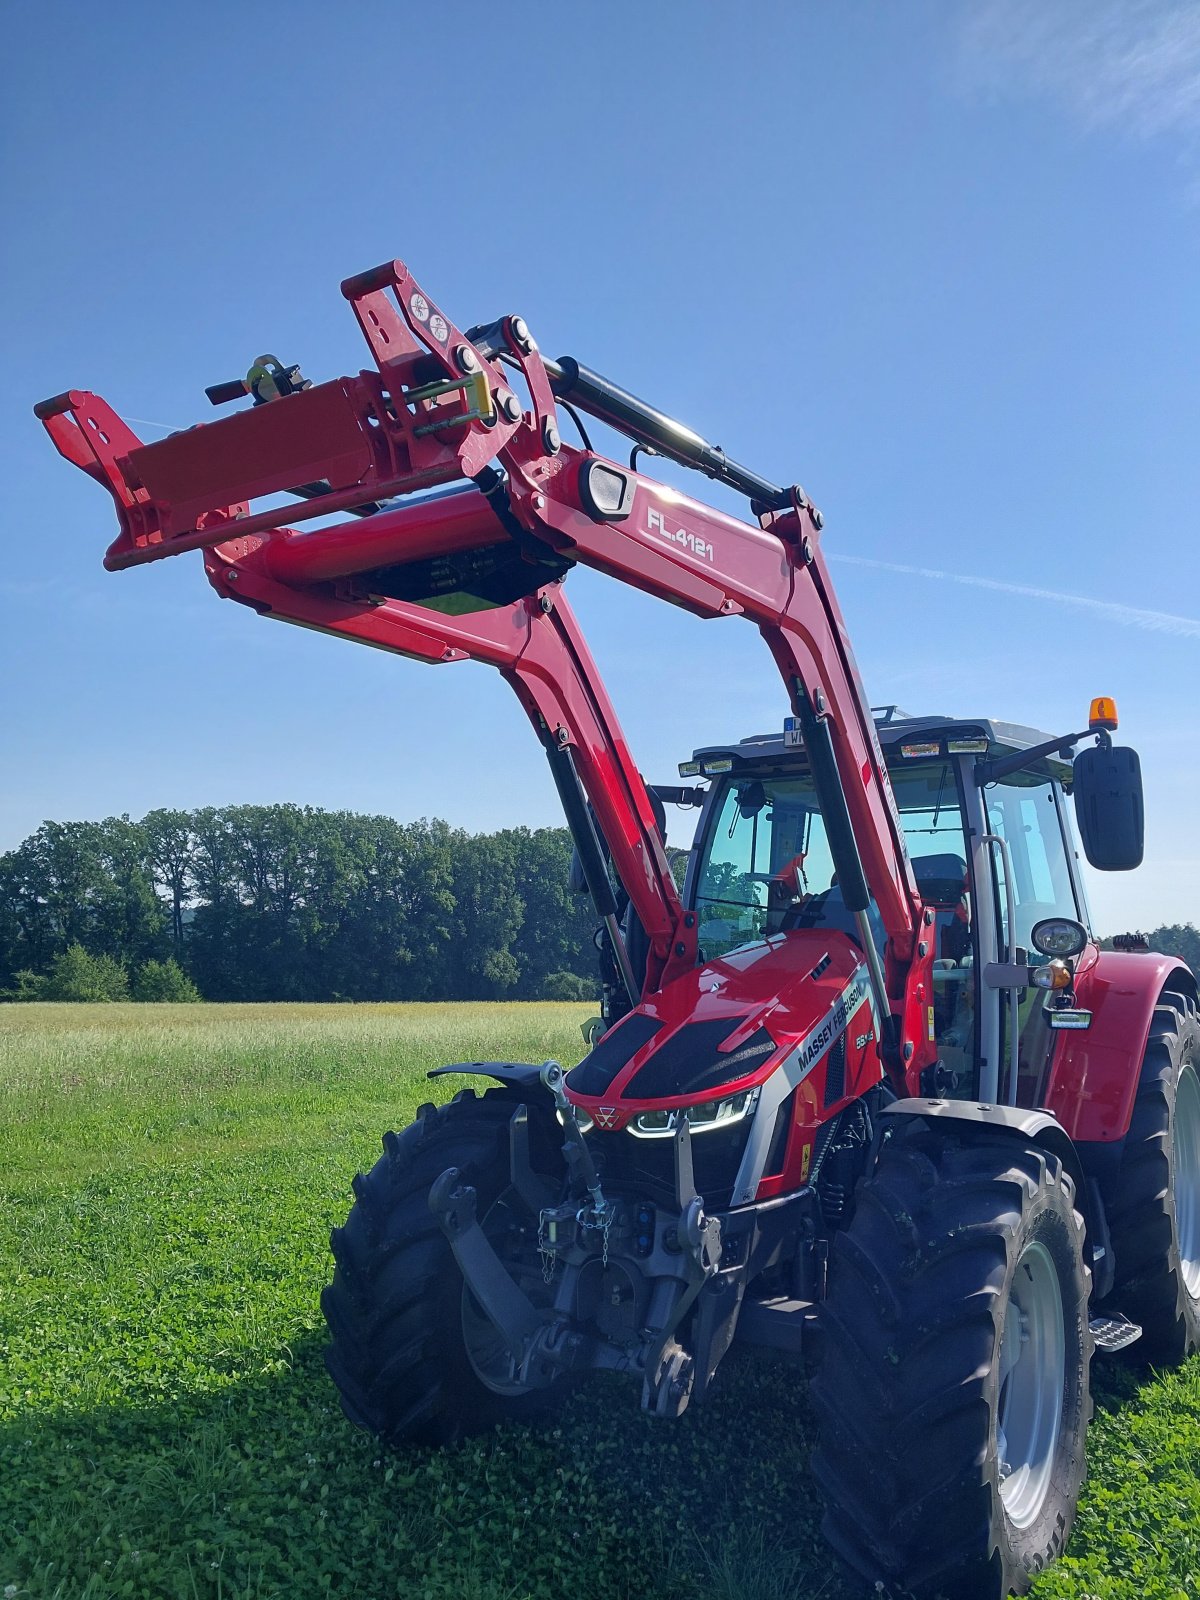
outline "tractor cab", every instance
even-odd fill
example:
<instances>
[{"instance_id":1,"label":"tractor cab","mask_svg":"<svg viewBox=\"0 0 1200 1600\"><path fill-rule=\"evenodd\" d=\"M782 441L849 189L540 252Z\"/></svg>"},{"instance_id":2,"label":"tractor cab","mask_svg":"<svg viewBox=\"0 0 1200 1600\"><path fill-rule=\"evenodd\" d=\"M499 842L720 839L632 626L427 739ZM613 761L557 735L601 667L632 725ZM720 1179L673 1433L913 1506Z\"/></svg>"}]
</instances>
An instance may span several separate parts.
<instances>
[{"instance_id":1,"label":"tractor cab","mask_svg":"<svg viewBox=\"0 0 1200 1600\"><path fill-rule=\"evenodd\" d=\"M953 1097L976 1098L994 1075L1015 1103L1035 1104L1050 1039L1037 989L1026 980L1019 990L1009 985L1013 972L1048 960L1035 949L1034 930L1044 923L1074 923L1079 943L1091 942L1091 926L1071 814L1072 762L1046 747L1055 741L1036 730L1004 722L909 716L889 706L874 717L918 891L929 913L933 953L930 1025L937 1047L937 1069L929 1089ZM791 728L700 751L679 773L710 780L685 881L685 904L696 913L701 960L710 960L792 929L830 929L862 943L862 932L842 896L804 748ZM886 938L873 903L867 917L881 958ZM1015 1096L1009 1081L1015 1034L1019 1055Z\"/></svg>"}]
</instances>

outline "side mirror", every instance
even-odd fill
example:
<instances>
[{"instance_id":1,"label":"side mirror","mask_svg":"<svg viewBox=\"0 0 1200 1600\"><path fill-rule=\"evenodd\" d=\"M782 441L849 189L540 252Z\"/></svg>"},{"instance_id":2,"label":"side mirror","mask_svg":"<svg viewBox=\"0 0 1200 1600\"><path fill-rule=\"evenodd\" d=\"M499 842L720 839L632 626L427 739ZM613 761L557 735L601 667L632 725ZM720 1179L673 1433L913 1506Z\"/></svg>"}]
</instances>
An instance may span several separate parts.
<instances>
[{"instance_id":1,"label":"side mirror","mask_svg":"<svg viewBox=\"0 0 1200 1600\"><path fill-rule=\"evenodd\" d=\"M1142 863L1144 848L1144 813L1142 780L1138 755L1133 748L1106 746L1085 748L1073 760L1073 792L1079 833L1087 860L1100 871L1120 871L1133 869Z\"/></svg>"}]
</instances>

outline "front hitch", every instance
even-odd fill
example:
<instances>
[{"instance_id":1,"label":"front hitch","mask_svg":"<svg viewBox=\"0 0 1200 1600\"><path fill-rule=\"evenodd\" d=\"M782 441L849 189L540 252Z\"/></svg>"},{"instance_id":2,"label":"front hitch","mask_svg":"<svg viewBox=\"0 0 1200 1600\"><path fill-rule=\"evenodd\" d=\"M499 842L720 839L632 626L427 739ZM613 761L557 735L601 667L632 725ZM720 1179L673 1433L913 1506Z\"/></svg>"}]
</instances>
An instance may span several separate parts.
<instances>
[{"instance_id":1,"label":"front hitch","mask_svg":"<svg viewBox=\"0 0 1200 1600\"><path fill-rule=\"evenodd\" d=\"M499 1332L515 1362L522 1365L544 1323L541 1314L509 1274L480 1225L477 1214L477 1193L471 1186L461 1183L459 1169L450 1167L431 1186L428 1203L448 1241L470 1293Z\"/></svg>"}]
</instances>

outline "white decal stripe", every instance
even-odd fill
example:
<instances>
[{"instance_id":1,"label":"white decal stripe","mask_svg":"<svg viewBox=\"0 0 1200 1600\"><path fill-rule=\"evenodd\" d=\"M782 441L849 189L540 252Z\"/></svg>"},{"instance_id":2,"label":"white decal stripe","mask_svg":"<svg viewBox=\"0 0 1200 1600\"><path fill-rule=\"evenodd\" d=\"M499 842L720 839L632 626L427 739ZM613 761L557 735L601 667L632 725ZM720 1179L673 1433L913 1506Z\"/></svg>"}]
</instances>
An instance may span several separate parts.
<instances>
[{"instance_id":1,"label":"white decal stripe","mask_svg":"<svg viewBox=\"0 0 1200 1600\"><path fill-rule=\"evenodd\" d=\"M830 1011L784 1059L762 1087L750 1134L733 1189L732 1204L746 1204L754 1199L764 1171L780 1107L792 1092L815 1068L846 1029L864 1000L872 997L866 964L860 964Z\"/></svg>"}]
</instances>

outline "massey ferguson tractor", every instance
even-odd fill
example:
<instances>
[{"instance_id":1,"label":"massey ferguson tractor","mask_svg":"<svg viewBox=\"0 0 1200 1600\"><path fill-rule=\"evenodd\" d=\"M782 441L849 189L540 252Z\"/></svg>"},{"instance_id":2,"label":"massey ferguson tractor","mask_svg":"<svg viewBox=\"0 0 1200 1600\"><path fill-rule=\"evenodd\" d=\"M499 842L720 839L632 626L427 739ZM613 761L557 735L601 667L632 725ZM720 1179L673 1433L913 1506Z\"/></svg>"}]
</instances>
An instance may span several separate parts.
<instances>
[{"instance_id":1,"label":"massey ferguson tractor","mask_svg":"<svg viewBox=\"0 0 1200 1600\"><path fill-rule=\"evenodd\" d=\"M1113 743L1114 704L1095 700L1087 729L1051 736L1002 722L870 710L821 548L822 515L801 487L777 487L676 421L570 358L545 359L519 315L461 331L396 260L342 284L373 358L366 371L316 384L271 355L207 393L215 405L249 405L147 445L97 396L71 390L35 408L60 453L110 490L121 528L105 559L112 571L198 549L216 592L264 615L428 663L488 662L511 684L545 752L576 846L576 878L595 903L604 968L603 1025L579 1063L458 1062L441 1070L491 1080L390 1133L332 1242L328 1366L348 1417L392 1444L442 1442L552 1405L585 1372L624 1373L648 1411L668 1419L705 1398L730 1347L810 1359L827 1539L869 1586L983 1600L1021 1591L1066 1546L1084 1473L1092 1354L1130 1346L1156 1364L1179 1363L1200 1345L1200 1033L1195 976L1180 962L1136 946L1100 951L1092 934L1071 821L1094 868L1125 871L1141 861L1143 824L1138 757ZM633 760L564 591L577 562L714 622L740 618L758 628L783 682L779 731L696 752L676 786L648 787ZM639 471L639 452L688 466L748 497L751 521L716 511ZM682 894L665 848L664 805L700 808ZM585 416L633 442L628 461L593 450Z\"/></svg>"}]
</instances>

